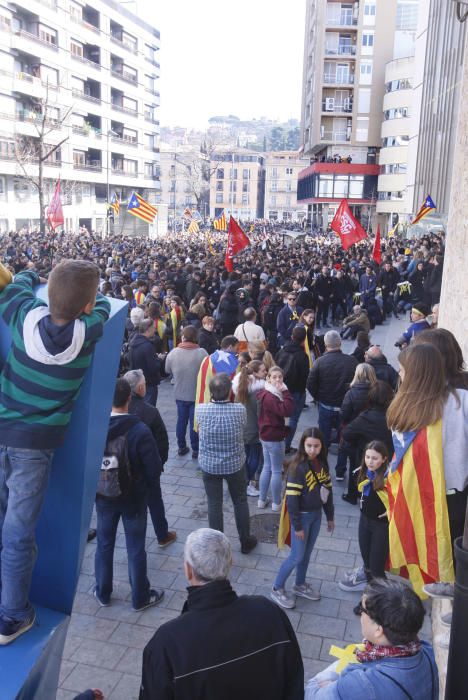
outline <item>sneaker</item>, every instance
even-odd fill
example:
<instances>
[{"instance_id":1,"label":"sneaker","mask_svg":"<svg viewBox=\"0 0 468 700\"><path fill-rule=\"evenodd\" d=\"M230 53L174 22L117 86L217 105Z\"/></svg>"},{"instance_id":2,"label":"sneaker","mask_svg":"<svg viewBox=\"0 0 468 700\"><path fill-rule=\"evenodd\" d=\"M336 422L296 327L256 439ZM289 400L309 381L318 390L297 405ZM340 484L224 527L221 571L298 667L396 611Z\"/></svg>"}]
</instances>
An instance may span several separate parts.
<instances>
[{"instance_id":1,"label":"sneaker","mask_svg":"<svg viewBox=\"0 0 468 700\"><path fill-rule=\"evenodd\" d=\"M186 446L182 448L179 448L178 450L178 454L179 456L183 456L187 454L188 454L189 450L190 451L188 447Z\"/></svg>"},{"instance_id":2,"label":"sneaker","mask_svg":"<svg viewBox=\"0 0 468 700\"><path fill-rule=\"evenodd\" d=\"M344 475L338 474L336 474L335 479L336 482L343 482L345 478Z\"/></svg>"},{"instance_id":3,"label":"sneaker","mask_svg":"<svg viewBox=\"0 0 468 700\"><path fill-rule=\"evenodd\" d=\"M198 453L199 455L198 451L194 450L192 450L192 459L198 459Z\"/></svg>"},{"instance_id":4,"label":"sneaker","mask_svg":"<svg viewBox=\"0 0 468 700\"><path fill-rule=\"evenodd\" d=\"M339 588L344 591L360 591L364 590L367 585L367 578L364 571L362 567L360 569L356 569L350 576L346 575L338 584Z\"/></svg>"},{"instance_id":5,"label":"sneaker","mask_svg":"<svg viewBox=\"0 0 468 700\"><path fill-rule=\"evenodd\" d=\"M278 589L272 588L270 595L271 599L275 602L280 606L287 609L291 609L295 607L295 597L288 595L284 588Z\"/></svg>"},{"instance_id":6,"label":"sneaker","mask_svg":"<svg viewBox=\"0 0 468 700\"><path fill-rule=\"evenodd\" d=\"M0 645L6 645L14 641L18 637L32 628L35 622L35 613L32 609L30 615L25 619L21 620L17 620L7 617L0 617Z\"/></svg>"},{"instance_id":7,"label":"sneaker","mask_svg":"<svg viewBox=\"0 0 468 700\"><path fill-rule=\"evenodd\" d=\"M88 530L87 541L88 543L95 539L97 535L97 530L95 529L90 529Z\"/></svg>"},{"instance_id":8,"label":"sneaker","mask_svg":"<svg viewBox=\"0 0 468 700\"><path fill-rule=\"evenodd\" d=\"M351 504L352 505L356 505L357 503L357 498L351 496L346 493L343 493L341 497L343 501L344 501Z\"/></svg>"},{"instance_id":9,"label":"sneaker","mask_svg":"<svg viewBox=\"0 0 468 700\"><path fill-rule=\"evenodd\" d=\"M258 489L253 486L252 484L248 484L247 489L247 496L256 497L258 497L260 493Z\"/></svg>"},{"instance_id":10,"label":"sneaker","mask_svg":"<svg viewBox=\"0 0 468 700\"><path fill-rule=\"evenodd\" d=\"M109 607L110 605L110 601L106 602L100 598L97 592L97 590L98 589L94 588L93 594L97 601L101 607Z\"/></svg>"},{"instance_id":11,"label":"sneaker","mask_svg":"<svg viewBox=\"0 0 468 700\"><path fill-rule=\"evenodd\" d=\"M150 593L148 601L144 604L138 608L132 608L136 612L140 612L161 602L164 596L164 590L159 591L155 589L150 589Z\"/></svg>"},{"instance_id":12,"label":"sneaker","mask_svg":"<svg viewBox=\"0 0 468 700\"><path fill-rule=\"evenodd\" d=\"M423 586L423 591L429 596L433 598L440 598L453 599L454 595L454 583L437 582L435 583L427 584Z\"/></svg>"},{"instance_id":13,"label":"sneaker","mask_svg":"<svg viewBox=\"0 0 468 700\"><path fill-rule=\"evenodd\" d=\"M441 616L441 623L445 626L450 627L452 622L452 611L446 613Z\"/></svg>"},{"instance_id":14,"label":"sneaker","mask_svg":"<svg viewBox=\"0 0 468 700\"><path fill-rule=\"evenodd\" d=\"M265 509L269 501L268 499L264 500L263 500L259 498L258 500L257 507L260 509Z\"/></svg>"},{"instance_id":15,"label":"sneaker","mask_svg":"<svg viewBox=\"0 0 468 700\"><path fill-rule=\"evenodd\" d=\"M159 541L158 542L158 547L163 548L164 548L176 541L177 537L177 535L175 531L168 531L168 532L166 536L163 540Z\"/></svg>"},{"instance_id":16,"label":"sneaker","mask_svg":"<svg viewBox=\"0 0 468 700\"><path fill-rule=\"evenodd\" d=\"M280 512L282 507L282 503L278 504L273 503L272 502L271 507L272 512Z\"/></svg>"},{"instance_id":17,"label":"sneaker","mask_svg":"<svg viewBox=\"0 0 468 700\"><path fill-rule=\"evenodd\" d=\"M249 535L241 544L241 553L243 554L247 554L249 553L257 546L258 542L256 537L252 535Z\"/></svg>"},{"instance_id":18,"label":"sneaker","mask_svg":"<svg viewBox=\"0 0 468 700\"><path fill-rule=\"evenodd\" d=\"M320 593L316 590L310 585L310 584L306 583L300 586L296 585L295 584L292 588L293 593L297 596L305 598L314 601L318 601L321 597Z\"/></svg>"}]
</instances>

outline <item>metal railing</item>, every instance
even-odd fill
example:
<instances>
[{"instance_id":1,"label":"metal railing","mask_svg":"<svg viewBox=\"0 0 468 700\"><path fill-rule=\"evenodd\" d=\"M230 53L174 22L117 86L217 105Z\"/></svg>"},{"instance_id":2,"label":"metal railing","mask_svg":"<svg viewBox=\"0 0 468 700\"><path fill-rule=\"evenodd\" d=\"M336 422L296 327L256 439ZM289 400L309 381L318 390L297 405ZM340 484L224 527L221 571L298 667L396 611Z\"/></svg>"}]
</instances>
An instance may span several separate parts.
<instances>
[{"instance_id":1,"label":"metal railing","mask_svg":"<svg viewBox=\"0 0 468 700\"><path fill-rule=\"evenodd\" d=\"M353 85L354 83L354 75L347 75L328 74L324 74L323 79L323 83L328 84Z\"/></svg>"},{"instance_id":2,"label":"metal railing","mask_svg":"<svg viewBox=\"0 0 468 700\"><path fill-rule=\"evenodd\" d=\"M327 45L325 49L325 54L328 56L341 56L346 55L351 56L355 56L356 52L356 45L343 45Z\"/></svg>"},{"instance_id":3,"label":"metal railing","mask_svg":"<svg viewBox=\"0 0 468 700\"><path fill-rule=\"evenodd\" d=\"M137 109L132 110L134 109L127 108L121 105L118 105L114 103L111 103L112 108L116 110L133 116L137 116L138 113Z\"/></svg>"},{"instance_id":4,"label":"metal railing","mask_svg":"<svg viewBox=\"0 0 468 700\"><path fill-rule=\"evenodd\" d=\"M58 45L51 42L41 38L38 34L31 33L22 29L14 30L14 34L21 37L32 40L48 47L58 52Z\"/></svg>"},{"instance_id":5,"label":"metal railing","mask_svg":"<svg viewBox=\"0 0 468 700\"><path fill-rule=\"evenodd\" d=\"M320 134L320 141L331 141L335 143L340 142L346 142L350 141L350 135L345 131L335 131L323 130Z\"/></svg>"},{"instance_id":6,"label":"metal railing","mask_svg":"<svg viewBox=\"0 0 468 700\"><path fill-rule=\"evenodd\" d=\"M71 15L71 20L76 23L94 32L99 34L100 33L100 29L94 25L88 22L82 18L74 17L76 16Z\"/></svg>"},{"instance_id":7,"label":"metal railing","mask_svg":"<svg viewBox=\"0 0 468 700\"><path fill-rule=\"evenodd\" d=\"M336 16L328 15L326 18L326 25L335 27L336 26L340 27L343 26L350 27L357 26L357 18L355 18L350 14L341 14L340 16Z\"/></svg>"},{"instance_id":8,"label":"metal railing","mask_svg":"<svg viewBox=\"0 0 468 700\"><path fill-rule=\"evenodd\" d=\"M102 66L98 63L78 54L72 53L71 54L72 58L79 61L100 71Z\"/></svg>"},{"instance_id":9,"label":"metal railing","mask_svg":"<svg viewBox=\"0 0 468 700\"><path fill-rule=\"evenodd\" d=\"M111 73L114 77L118 77L120 79L133 84L137 84L137 77L132 74L128 73L124 71L119 71L112 68L111 69Z\"/></svg>"},{"instance_id":10,"label":"metal railing","mask_svg":"<svg viewBox=\"0 0 468 700\"><path fill-rule=\"evenodd\" d=\"M95 97L82 91L75 88L72 88L72 96L80 98L94 103L99 104L101 103L101 98Z\"/></svg>"},{"instance_id":11,"label":"metal railing","mask_svg":"<svg viewBox=\"0 0 468 700\"><path fill-rule=\"evenodd\" d=\"M84 127L76 125L73 125L72 128L73 133L79 134L82 135L87 136L91 133L93 133L95 137L100 139L102 137L102 133L101 130L91 127Z\"/></svg>"},{"instance_id":12,"label":"metal railing","mask_svg":"<svg viewBox=\"0 0 468 700\"><path fill-rule=\"evenodd\" d=\"M102 163L98 161L94 162L84 162L86 163L74 162L73 164L73 168L76 169L90 171L94 172L98 172L102 171Z\"/></svg>"},{"instance_id":13,"label":"metal railing","mask_svg":"<svg viewBox=\"0 0 468 700\"><path fill-rule=\"evenodd\" d=\"M138 48L128 43L124 40L117 36L111 33L111 41L112 41L116 43L120 46L127 49L130 52L135 55L138 53Z\"/></svg>"}]
</instances>

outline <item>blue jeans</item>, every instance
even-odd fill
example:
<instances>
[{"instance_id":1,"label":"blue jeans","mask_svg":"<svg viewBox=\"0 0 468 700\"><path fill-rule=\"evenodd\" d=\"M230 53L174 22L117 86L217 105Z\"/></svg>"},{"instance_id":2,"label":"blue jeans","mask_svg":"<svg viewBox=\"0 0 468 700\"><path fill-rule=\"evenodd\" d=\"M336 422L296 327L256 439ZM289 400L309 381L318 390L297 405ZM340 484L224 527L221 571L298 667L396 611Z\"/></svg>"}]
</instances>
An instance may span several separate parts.
<instances>
[{"instance_id":1,"label":"blue jeans","mask_svg":"<svg viewBox=\"0 0 468 700\"><path fill-rule=\"evenodd\" d=\"M194 424L195 402L179 400L176 400L177 412L176 436L179 449L186 448L186 434L187 426L189 423L190 433L190 441L192 450L198 452L199 448L199 438L198 434L194 429Z\"/></svg>"},{"instance_id":2,"label":"blue jeans","mask_svg":"<svg viewBox=\"0 0 468 700\"><path fill-rule=\"evenodd\" d=\"M306 398L306 391L302 392L292 392L292 396L294 401L294 411L292 415L289 420L289 433L286 439L285 445L287 450L291 447L292 441L294 437L301 413L304 407Z\"/></svg>"},{"instance_id":3,"label":"blue jeans","mask_svg":"<svg viewBox=\"0 0 468 700\"><path fill-rule=\"evenodd\" d=\"M244 445L246 457L246 472L248 481L254 480L257 471L260 464L262 449L262 445L258 442Z\"/></svg>"},{"instance_id":4,"label":"blue jeans","mask_svg":"<svg viewBox=\"0 0 468 700\"><path fill-rule=\"evenodd\" d=\"M326 409L323 404L319 403L318 413L319 415L318 419L319 427L324 437L326 447L330 447L332 429L339 431L341 423L339 409L335 410Z\"/></svg>"},{"instance_id":5,"label":"blue jeans","mask_svg":"<svg viewBox=\"0 0 468 700\"><path fill-rule=\"evenodd\" d=\"M149 598L150 585L147 576L147 561L145 547L145 542L147 522L147 505L145 500L111 499L96 498L97 528L97 546L95 556L95 571L97 596L104 602L109 602L113 588L113 558L117 529L120 518L122 518L126 542L129 579L132 592L132 607L138 608L145 604Z\"/></svg>"},{"instance_id":6,"label":"blue jeans","mask_svg":"<svg viewBox=\"0 0 468 700\"><path fill-rule=\"evenodd\" d=\"M157 483L153 485L152 490L148 494L147 500L151 518L156 536L159 542L163 541L168 536L168 523L165 514L164 501L163 503L161 488L159 478Z\"/></svg>"},{"instance_id":7,"label":"blue jeans","mask_svg":"<svg viewBox=\"0 0 468 700\"><path fill-rule=\"evenodd\" d=\"M1 598L0 615L18 620L26 619L32 610L28 598L33 570L37 555L37 548L35 538L35 531L47 488L54 450L46 450L13 448L1 444L0 449L0 516Z\"/></svg>"},{"instance_id":8,"label":"blue jeans","mask_svg":"<svg viewBox=\"0 0 468 700\"><path fill-rule=\"evenodd\" d=\"M304 532L304 541L296 537L294 526L291 525L291 551L289 556L282 564L276 578L274 585L274 589L284 588L287 580L293 570L296 569L296 579L295 584L300 587L305 583L307 570L313 548L320 530L322 514L322 508L307 513L301 512L301 525Z\"/></svg>"},{"instance_id":9,"label":"blue jeans","mask_svg":"<svg viewBox=\"0 0 468 700\"><path fill-rule=\"evenodd\" d=\"M146 393L143 400L153 406L156 406L158 395L158 385L148 386L147 384L147 388Z\"/></svg>"},{"instance_id":10,"label":"blue jeans","mask_svg":"<svg viewBox=\"0 0 468 700\"><path fill-rule=\"evenodd\" d=\"M265 501L267 496L268 489L271 481L272 502L276 504L281 504L282 474L283 461L285 456L285 441L265 441L261 441L263 451L264 465L260 477L259 485L260 493L260 500Z\"/></svg>"}]
</instances>

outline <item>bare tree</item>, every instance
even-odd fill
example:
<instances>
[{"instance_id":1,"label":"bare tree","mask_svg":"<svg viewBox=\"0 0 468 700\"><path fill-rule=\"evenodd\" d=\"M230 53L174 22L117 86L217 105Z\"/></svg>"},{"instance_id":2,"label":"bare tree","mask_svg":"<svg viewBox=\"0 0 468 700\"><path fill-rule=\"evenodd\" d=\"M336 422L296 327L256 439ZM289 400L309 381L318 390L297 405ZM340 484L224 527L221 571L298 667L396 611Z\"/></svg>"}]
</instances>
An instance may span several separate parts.
<instances>
[{"instance_id":1,"label":"bare tree","mask_svg":"<svg viewBox=\"0 0 468 700\"><path fill-rule=\"evenodd\" d=\"M209 195L211 178L219 166L220 162L214 157L216 150L221 144L209 135L206 135L201 143L199 150L188 151L187 153L175 153L175 160L184 170L184 176L187 192L194 196L198 211L202 212L205 202L209 207Z\"/></svg>"},{"instance_id":2,"label":"bare tree","mask_svg":"<svg viewBox=\"0 0 468 700\"><path fill-rule=\"evenodd\" d=\"M48 143L50 135L55 133L61 128L72 111L72 106L68 109L58 118L51 117L50 113L53 106L49 99L49 86L47 81L45 88L45 97L36 99L28 120L32 122L36 131L35 136L15 135L15 159L20 169L22 177L38 192L39 206L40 231L46 231L46 217L44 165L57 150L68 140L68 136L64 138L55 144Z\"/></svg>"}]
</instances>

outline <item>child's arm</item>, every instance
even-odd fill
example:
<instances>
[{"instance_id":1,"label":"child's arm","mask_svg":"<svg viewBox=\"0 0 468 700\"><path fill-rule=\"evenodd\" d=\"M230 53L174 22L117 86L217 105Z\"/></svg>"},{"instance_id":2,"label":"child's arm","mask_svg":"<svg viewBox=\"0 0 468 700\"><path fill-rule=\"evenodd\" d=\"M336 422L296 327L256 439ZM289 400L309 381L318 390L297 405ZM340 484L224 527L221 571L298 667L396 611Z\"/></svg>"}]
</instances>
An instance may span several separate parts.
<instances>
[{"instance_id":1,"label":"child's arm","mask_svg":"<svg viewBox=\"0 0 468 700\"><path fill-rule=\"evenodd\" d=\"M35 298L34 287L41 283L41 279L37 273L31 270L26 270L17 274L12 282L5 287L0 293L0 315L8 325L12 325L16 323L18 314L25 304L30 304L32 309L34 304L41 305L46 305Z\"/></svg>"},{"instance_id":2,"label":"child's arm","mask_svg":"<svg viewBox=\"0 0 468 700\"><path fill-rule=\"evenodd\" d=\"M94 308L90 314L82 314L80 320L84 322L86 326L86 341L92 341L94 342L100 338L103 332L103 325L108 320L110 313L110 303L104 295L98 293L96 299L96 303Z\"/></svg>"}]
</instances>

